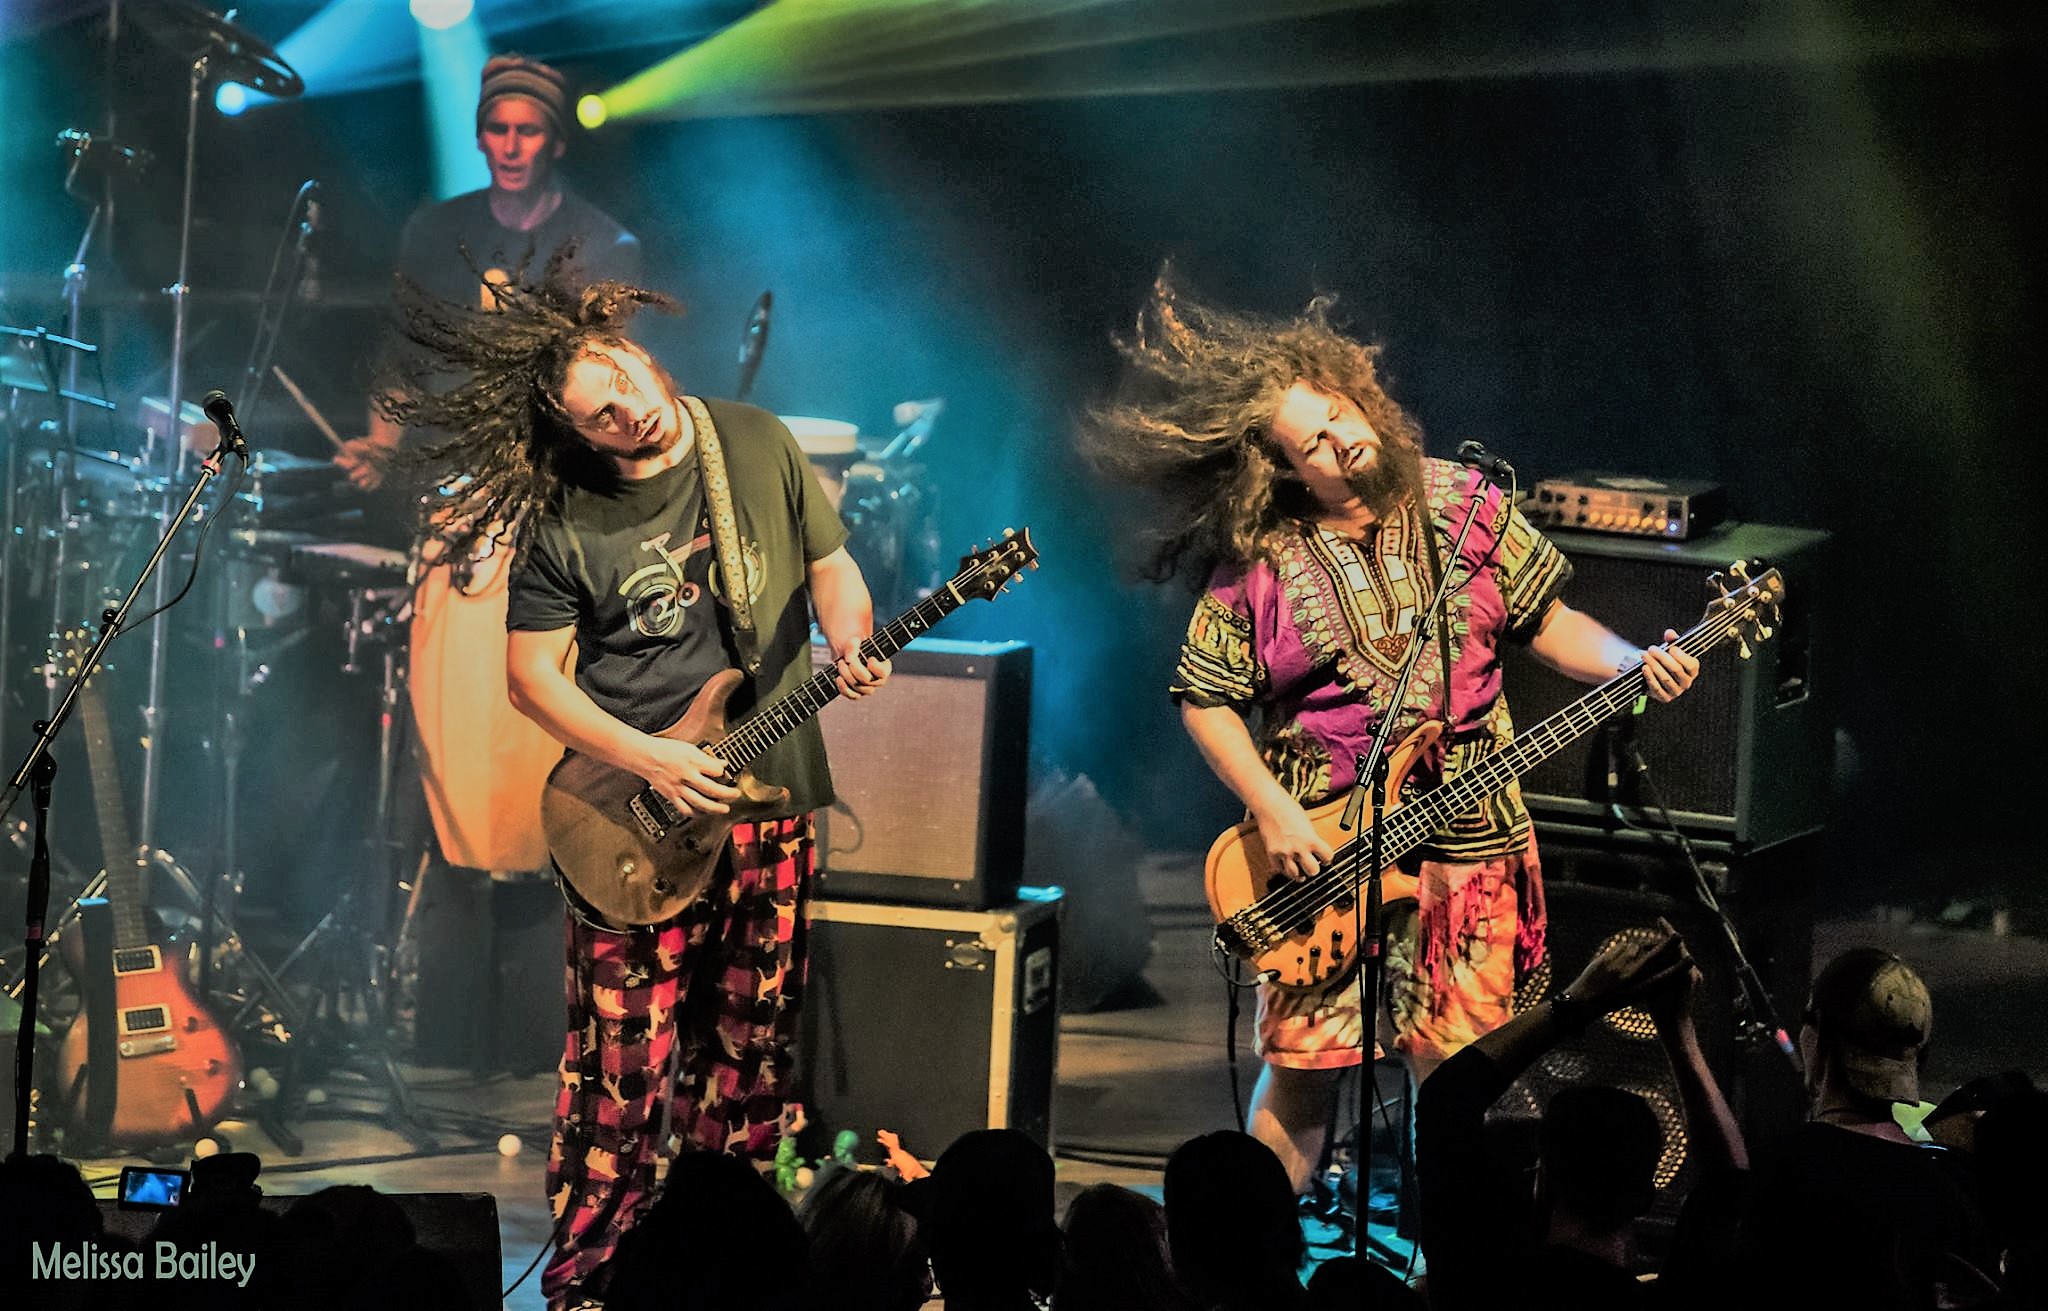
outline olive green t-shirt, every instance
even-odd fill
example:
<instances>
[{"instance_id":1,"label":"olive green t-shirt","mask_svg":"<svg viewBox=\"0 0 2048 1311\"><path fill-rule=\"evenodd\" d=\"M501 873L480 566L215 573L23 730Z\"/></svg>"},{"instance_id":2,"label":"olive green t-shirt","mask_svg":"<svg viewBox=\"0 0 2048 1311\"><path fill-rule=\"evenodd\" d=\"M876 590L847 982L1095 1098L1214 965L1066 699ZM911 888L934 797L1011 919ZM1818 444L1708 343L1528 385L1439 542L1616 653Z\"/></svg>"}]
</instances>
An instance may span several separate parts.
<instances>
[{"instance_id":1,"label":"olive green t-shirt","mask_svg":"<svg viewBox=\"0 0 2048 1311\"><path fill-rule=\"evenodd\" d=\"M655 477L599 488L571 487L542 519L511 581L507 625L515 631L551 631L574 626L577 643L576 681L599 707L641 731L658 732L679 720L708 678L725 668L747 671L747 685L728 707L729 723L802 684L811 676L807 566L843 546L848 534L787 428L771 413L742 404L706 400L727 466L755 629L736 630L723 594L724 574L717 568L697 457L693 455ZM822 735L812 717L757 759L752 770L761 781L791 790L790 814L816 810L833 800Z\"/></svg>"}]
</instances>

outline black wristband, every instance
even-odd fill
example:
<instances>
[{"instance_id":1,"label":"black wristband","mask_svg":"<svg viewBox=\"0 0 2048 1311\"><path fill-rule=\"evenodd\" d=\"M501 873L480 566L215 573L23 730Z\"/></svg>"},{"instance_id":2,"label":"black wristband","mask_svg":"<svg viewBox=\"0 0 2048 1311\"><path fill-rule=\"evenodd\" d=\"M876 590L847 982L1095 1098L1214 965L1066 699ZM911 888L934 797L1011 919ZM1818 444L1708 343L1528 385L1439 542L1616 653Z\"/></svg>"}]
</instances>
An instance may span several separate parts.
<instances>
[{"instance_id":1,"label":"black wristband","mask_svg":"<svg viewBox=\"0 0 2048 1311\"><path fill-rule=\"evenodd\" d=\"M1572 995L1568 989L1559 992L1550 1000L1551 1016L1558 1027L1568 1034L1575 1035L1584 1031L1596 1015L1592 1004L1580 997Z\"/></svg>"}]
</instances>

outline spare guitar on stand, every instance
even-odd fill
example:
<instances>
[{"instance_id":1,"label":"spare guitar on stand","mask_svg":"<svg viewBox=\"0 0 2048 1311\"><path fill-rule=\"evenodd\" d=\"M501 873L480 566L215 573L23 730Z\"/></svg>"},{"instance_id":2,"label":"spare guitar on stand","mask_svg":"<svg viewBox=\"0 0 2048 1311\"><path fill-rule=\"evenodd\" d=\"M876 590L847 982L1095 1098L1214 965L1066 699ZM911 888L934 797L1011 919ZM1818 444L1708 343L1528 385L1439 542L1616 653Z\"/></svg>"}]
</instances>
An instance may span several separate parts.
<instances>
[{"instance_id":1,"label":"spare guitar on stand","mask_svg":"<svg viewBox=\"0 0 2048 1311\"><path fill-rule=\"evenodd\" d=\"M84 963L112 980L111 1032L88 1006L67 1033L59 1059L60 1083L72 1121L114 1145L133 1147L197 1138L220 1120L242 1076L236 1050L199 997L178 956L167 952L148 930L143 865L129 835L105 701L99 686L88 678L78 703L91 771L113 930L111 951ZM90 638L74 631L70 648L59 656L60 673L76 675Z\"/></svg>"}]
</instances>

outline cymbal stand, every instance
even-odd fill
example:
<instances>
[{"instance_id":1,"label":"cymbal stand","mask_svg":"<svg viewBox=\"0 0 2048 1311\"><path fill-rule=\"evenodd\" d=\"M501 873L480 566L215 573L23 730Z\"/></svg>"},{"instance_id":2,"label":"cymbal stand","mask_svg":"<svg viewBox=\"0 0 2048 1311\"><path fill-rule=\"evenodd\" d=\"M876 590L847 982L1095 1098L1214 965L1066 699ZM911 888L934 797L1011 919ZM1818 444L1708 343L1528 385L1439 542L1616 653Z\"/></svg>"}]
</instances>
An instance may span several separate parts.
<instances>
[{"instance_id":1,"label":"cymbal stand","mask_svg":"<svg viewBox=\"0 0 2048 1311\"><path fill-rule=\"evenodd\" d=\"M165 490L160 512L162 522L170 521L175 482L183 475L186 454L181 423L190 286L188 281L196 166L197 125L201 95L209 73L209 56L201 53L190 66L183 185L176 282L164 292L172 298L172 342L167 396L171 421L167 426L168 440L161 456ZM159 611L151 627L147 701L142 712L147 737L136 835L143 850L153 850L166 729L164 698L169 636L167 616L162 612L170 589L169 575L158 573L153 604ZM159 453L146 447L148 458Z\"/></svg>"},{"instance_id":2,"label":"cymbal stand","mask_svg":"<svg viewBox=\"0 0 2048 1311\"><path fill-rule=\"evenodd\" d=\"M351 589L348 671L354 672L360 646L372 642L382 645L377 780L371 835L367 838L369 891L365 896L360 875L276 969L284 977L301 958L316 952L315 994L305 1035L329 1043L371 1080L383 1084L387 1104L382 1112L359 1112L328 1107L311 1114L372 1119L408 1137L420 1150L435 1150L437 1141L421 1122L413 1095L392 1053L389 1036L393 1023L392 954L377 930L391 922L390 898L399 881L392 826L399 718L403 713L402 619L409 611L409 588ZM278 1098L287 1113L299 1102L303 1082L313 1073L306 1067L307 1052L295 1048ZM350 1038L351 1012L361 1020L356 1035Z\"/></svg>"}]
</instances>

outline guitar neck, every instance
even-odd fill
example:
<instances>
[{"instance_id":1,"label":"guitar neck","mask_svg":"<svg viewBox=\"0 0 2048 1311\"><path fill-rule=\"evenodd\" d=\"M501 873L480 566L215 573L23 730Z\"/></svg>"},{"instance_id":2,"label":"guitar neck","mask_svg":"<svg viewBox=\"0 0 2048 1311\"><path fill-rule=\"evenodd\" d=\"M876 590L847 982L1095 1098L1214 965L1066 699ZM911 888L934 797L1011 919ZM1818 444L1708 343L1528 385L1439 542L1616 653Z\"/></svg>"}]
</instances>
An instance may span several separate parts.
<instances>
[{"instance_id":1,"label":"guitar neck","mask_svg":"<svg viewBox=\"0 0 2048 1311\"><path fill-rule=\"evenodd\" d=\"M85 738L104 864L107 874L107 898L112 909L116 948L124 949L149 945L149 937L143 909L142 876L136 850L128 830L110 723L103 694L95 683L89 681L82 691L78 707Z\"/></svg>"},{"instance_id":2,"label":"guitar neck","mask_svg":"<svg viewBox=\"0 0 2048 1311\"><path fill-rule=\"evenodd\" d=\"M1491 755L1452 780L1393 811L1383 823L1382 855L1389 864L1445 829L1457 817L1587 733L1630 707L1647 691L1647 671L1640 665L1625 671L1516 737L1508 747ZM1733 608L1718 610L1672 645L1700 659L1737 631L1743 616ZM1356 849L1371 840L1369 828L1344 845Z\"/></svg>"},{"instance_id":3,"label":"guitar neck","mask_svg":"<svg viewBox=\"0 0 2048 1311\"><path fill-rule=\"evenodd\" d=\"M716 747L717 754L736 773L746 769L771 747L811 718L840 694L834 671L830 668L820 671L797 688L740 721ZM965 603L958 586L962 579L958 577L861 641L861 652L867 657L885 660L893 658L903 647Z\"/></svg>"}]
</instances>

